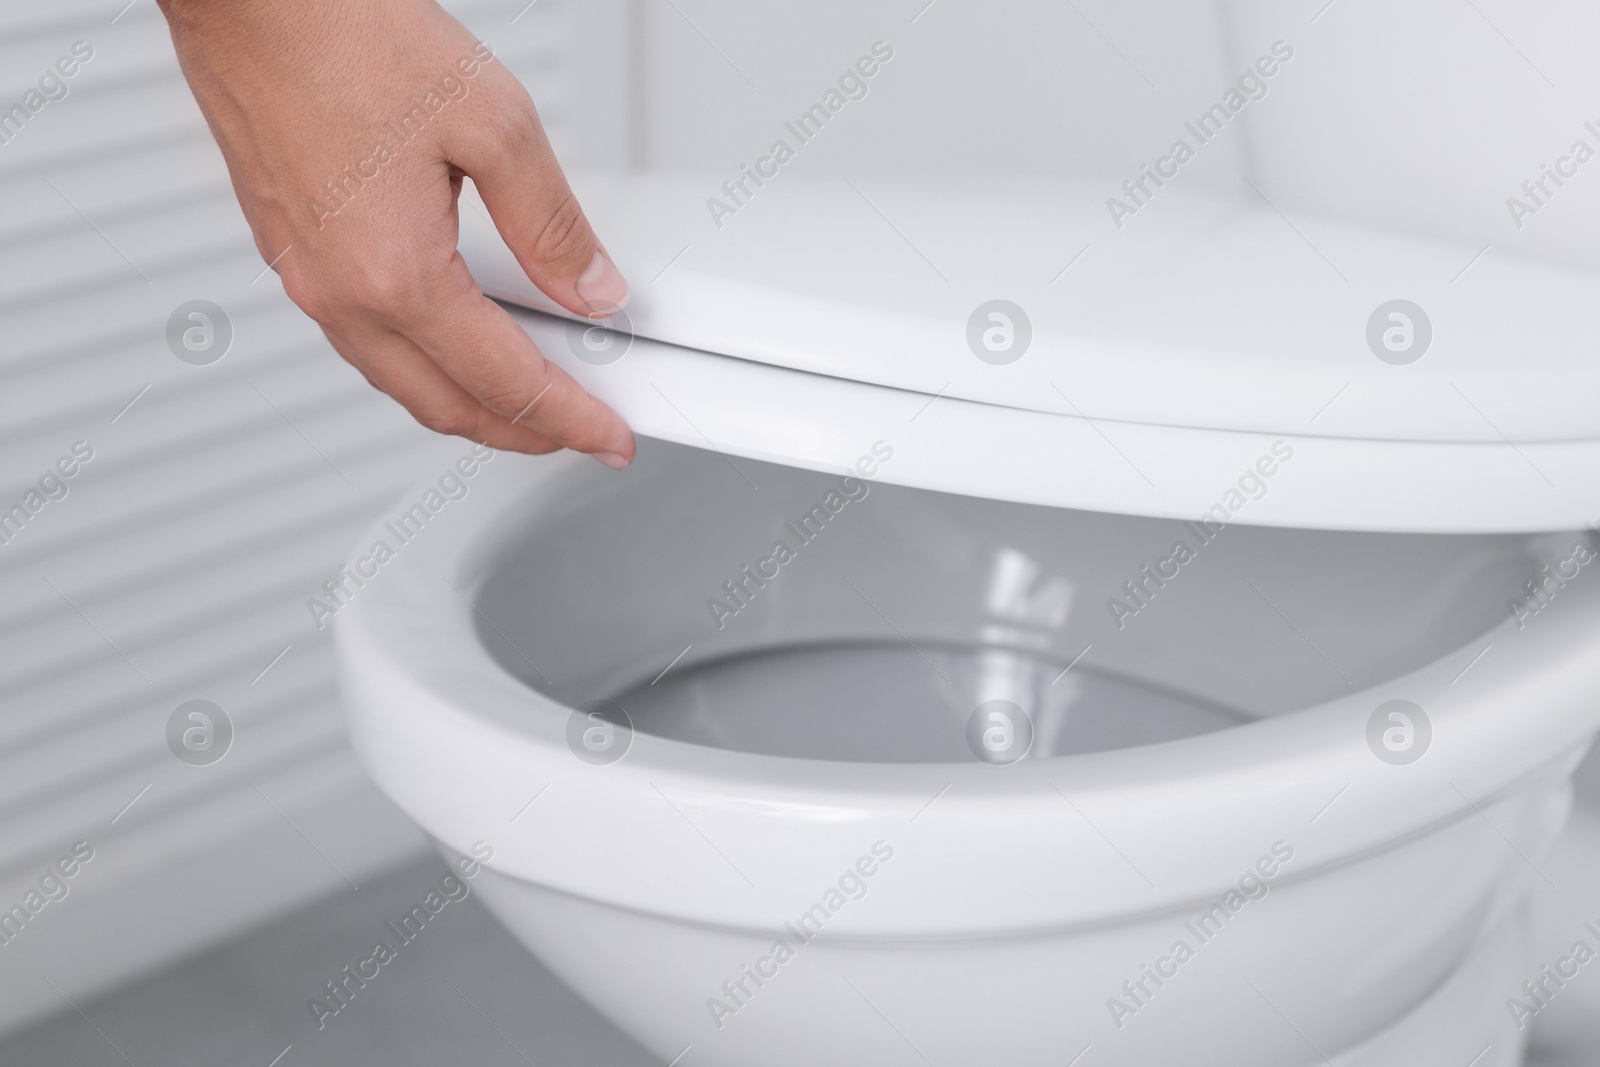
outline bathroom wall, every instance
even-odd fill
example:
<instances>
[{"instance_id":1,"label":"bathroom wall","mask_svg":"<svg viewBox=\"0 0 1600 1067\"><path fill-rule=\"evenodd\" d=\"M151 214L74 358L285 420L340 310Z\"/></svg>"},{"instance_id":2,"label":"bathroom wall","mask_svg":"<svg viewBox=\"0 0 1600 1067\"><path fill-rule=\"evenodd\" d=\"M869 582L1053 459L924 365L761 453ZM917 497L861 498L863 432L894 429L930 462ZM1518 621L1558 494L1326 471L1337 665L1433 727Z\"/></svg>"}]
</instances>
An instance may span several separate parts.
<instances>
[{"instance_id":1,"label":"bathroom wall","mask_svg":"<svg viewBox=\"0 0 1600 1067\"><path fill-rule=\"evenodd\" d=\"M1594 270L1600 259L1600 159L1594 160L1518 227L1505 202L1583 138L1599 152L1600 104L1600 69L1590 54L1600 35L1600 7L1577 0L1420 0L1399 5L1376 0L1078 1L1070 5L1011 0L980 4L919 0L866 5L839 0L780 8L731 0L636 0L642 42L633 159L647 169L731 171L756 157L876 39L892 44L896 56L792 167L814 175L932 177L953 171L1105 176L1115 185L1160 154L1276 40L1296 50L1257 101L1184 172L1194 186L1259 203L1245 176L1281 210L1348 220L1458 243L1471 255L1491 244L1491 254L1542 258Z\"/></svg>"},{"instance_id":2,"label":"bathroom wall","mask_svg":"<svg viewBox=\"0 0 1600 1067\"><path fill-rule=\"evenodd\" d=\"M1560 188L1548 182L1536 215L1514 219L1506 201L1514 196L1531 203L1521 186L1568 153L1579 138L1600 153L1600 65L1594 62L1594 44L1600 40L1600 7L1578 0L1416 0L1401 4L1372 0L1230 0L1233 30L1240 42L1285 37L1302 52L1273 106L1254 113L1249 167L1261 190L1283 206L1461 243L1469 256L1488 245L1491 254L1547 259L1591 270L1600 267L1600 158L1592 159Z\"/></svg>"},{"instance_id":3,"label":"bathroom wall","mask_svg":"<svg viewBox=\"0 0 1600 1067\"><path fill-rule=\"evenodd\" d=\"M941 172L1025 172L1043 175L1130 175L1167 149L1187 116L1214 102L1238 74L1217 8L1210 2L1079 0L1073 4L1010 0L974 4L943 0L864 4L841 0L784 6L727 0L639 0L642 52L636 161L646 169L731 171L765 151L789 121L820 99L846 69L881 39L895 54L870 80L866 97L849 105L794 165L808 173L936 178ZM1225 190L1237 186L1241 146L1234 140L1196 162L1195 183Z\"/></svg>"},{"instance_id":4,"label":"bathroom wall","mask_svg":"<svg viewBox=\"0 0 1600 1067\"><path fill-rule=\"evenodd\" d=\"M357 536L408 484L437 473L463 446L424 432L344 364L265 272L232 196L222 162L177 71L163 20L150 0L59 0L0 6L0 106L10 107L63 55L89 53L54 98L0 146L0 501L9 509L65 458L74 476L46 483L51 500L0 550L0 912L20 902L79 841L92 856L24 929L0 947L0 1030L47 1012L420 854L427 842L368 784L342 738L327 632L315 629L305 604ZM459 13L535 91L554 141L573 162L618 163L628 150L621 4L541 0L516 18L528 0L461 0ZM207 367L180 362L166 340L169 314L197 297L222 306L234 333L227 356ZM226 757L207 766L182 762L169 747L166 724L178 705L197 698L217 704L235 733ZM572 118L581 99L589 120Z\"/></svg>"}]
</instances>

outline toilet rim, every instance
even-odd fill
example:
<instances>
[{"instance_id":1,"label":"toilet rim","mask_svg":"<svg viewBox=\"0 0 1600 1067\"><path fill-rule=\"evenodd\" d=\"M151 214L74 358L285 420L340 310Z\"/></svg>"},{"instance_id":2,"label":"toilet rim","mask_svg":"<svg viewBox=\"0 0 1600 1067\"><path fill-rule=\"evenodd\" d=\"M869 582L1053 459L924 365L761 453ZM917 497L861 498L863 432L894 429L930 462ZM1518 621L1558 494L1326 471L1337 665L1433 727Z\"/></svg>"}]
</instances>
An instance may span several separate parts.
<instances>
[{"instance_id":1,"label":"toilet rim","mask_svg":"<svg viewBox=\"0 0 1600 1067\"><path fill-rule=\"evenodd\" d=\"M659 795L700 818L716 820L720 836L792 834L799 854L823 838L865 845L885 826L905 826L934 809L943 833L960 834L1066 800L1106 839L1136 836L1145 852L1187 855L1190 874L1140 902L1141 909L1189 897L1272 843L1280 812L1303 809L1307 817L1338 799L1338 816L1318 823L1316 848L1303 867L1346 860L1489 806L1584 743L1600 723L1594 691L1600 672L1600 589L1576 582L1522 634L1511 618L1462 647L1395 679L1327 702L1218 732L1142 747L1025 761L1012 765L850 763L748 754L636 733L624 759L601 769L582 764L566 749L565 728L573 709L538 693L495 661L478 638L471 598L486 576L485 560L471 558L507 511L541 495L555 501L579 477L600 475L585 456L499 458L479 475L474 506L459 505L334 621L353 742L382 788L441 842L464 853L490 821L501 827L511 810L493 812L496 772L517 779L507 798L560 781L609 832L638 835L637 798ZM581 857L565 860L510 838L497 850L496 868L559 888L661 911L661 886L638 897L583 876ZM1424 706L1433 723L1433 744L1421 761L1401 768L1382 762L1366 747L1366 722L1379 703L1398 697ZM683 909L723 915L715 891Z\"/></svg>"}]
</instances>

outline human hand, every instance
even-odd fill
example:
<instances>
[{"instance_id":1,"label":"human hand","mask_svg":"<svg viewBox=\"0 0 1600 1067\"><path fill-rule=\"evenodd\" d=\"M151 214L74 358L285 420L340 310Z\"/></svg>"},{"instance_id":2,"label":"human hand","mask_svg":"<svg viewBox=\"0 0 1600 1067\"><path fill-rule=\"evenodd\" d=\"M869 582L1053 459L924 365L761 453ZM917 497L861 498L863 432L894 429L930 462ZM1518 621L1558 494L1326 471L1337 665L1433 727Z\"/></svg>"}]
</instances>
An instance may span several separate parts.
<instances>
[{"instance_id":1,"label":"human hand","mask_svg":"<svg viewBox=\"0 0 1600 1067\"><path fill-rule=\"evenodd\" d=\"M501 448L537 454L570 447L619 470L634 456L633 436L617 414L544 357L508 313L483 295L457 250L459 197L463 175L472 177L500 233L534 283L561 307L593 319L614 313L627 301L628 287L597 240L557 163L526 91L465 28L430 0L229 0L160 0L186 77L226 160L235 190L263 258L274 265L290 298L318 324L341 355L428 428Z\"/></svg>"}]
</instances>

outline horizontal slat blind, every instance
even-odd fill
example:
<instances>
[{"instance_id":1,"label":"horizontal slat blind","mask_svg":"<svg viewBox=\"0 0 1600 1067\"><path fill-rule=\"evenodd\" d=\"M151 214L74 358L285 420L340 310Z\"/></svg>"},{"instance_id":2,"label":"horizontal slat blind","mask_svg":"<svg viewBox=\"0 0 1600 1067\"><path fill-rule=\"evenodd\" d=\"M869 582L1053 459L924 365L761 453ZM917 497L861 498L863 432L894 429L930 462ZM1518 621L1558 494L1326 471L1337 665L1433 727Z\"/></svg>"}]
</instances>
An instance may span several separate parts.
<instances>
[{"instance_id":1,"label":"horizontal slat blind","mask_svg":"<svg viewBox=\"0 0 1600 1067\"><path fill-rule=\"evenodd\" d=\"M97 850L62 900L48 905L0 950L0 1029L66 1006L48 983L77 998L254 924L413 854L426 843L367 783L342 737L327 633L315 631L305 605L365 524L410 483L437 473L462 447L421 430L338 358L264 268L233 198L222 162L178 72L163 21L152 3L65 1L0 7L0 108L7 107L80 39L95 49L61 99L49 102L0 148L0 390L0 509L16 504L79 440L93 448L93 459L0 550L0 911L18 902L53 861L83 839ZM557 143L567 104L560 0L480 0L451 6L534 91ZM179 704L199 697L221 705L236 729L232 750L213 766L188 766L167 749L165 722ZM206 368L181 363L166 347L167 316L188 299L208 299L226 310L235 335L227 357Z\"/></svg>"}]
</instances>

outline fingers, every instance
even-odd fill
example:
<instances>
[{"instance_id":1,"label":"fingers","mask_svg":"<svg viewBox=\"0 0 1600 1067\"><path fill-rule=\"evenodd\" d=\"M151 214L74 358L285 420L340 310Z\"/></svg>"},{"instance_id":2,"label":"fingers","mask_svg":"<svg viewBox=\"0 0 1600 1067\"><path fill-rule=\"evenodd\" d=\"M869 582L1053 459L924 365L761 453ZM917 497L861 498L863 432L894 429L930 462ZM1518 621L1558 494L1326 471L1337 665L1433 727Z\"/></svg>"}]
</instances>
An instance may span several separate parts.
<instances>
[{"instance_id":1,"label":"fingers","mask_svg":"<svg viewBox=\"0 0 1600 1067\"><path fill-rule=\"evenodd\" d=\"M508 313L481 293L458 252L404 321L395 325L453 381L493 414L567 448L590 454L616 470L629 464L636 448L631 430L611 408L588 393L565 371L545 359L525 332Z\"/></svg>"},{"instance_id":2,"label":"fingers","mask_svg":"<svg viewBox=\"0 0 1600 1067\"><path fill-rule=\"evenodd\" d=\"M362 77L329 78L308 101L286 102L281 86L294 83L295 64L282 62L281 49L248 35L236 45L250 52L240 71L264 71L254 80L232 73L206 114L218 136L262 254L287 259L278 267L286 292L325 332L342 355L428 428L506 449L540 454L564 447L588 453L615 469L626 466L636 451L632 434L617 415L545 358L509 314L483 296L457 252L456 200L462 173L473 176L500 231L534 283L565 309L588 318L615 313L628 298L628 288L593 233L556 162L525 90L498 63L484 63L438 106L430 103L397 125L378 122L467 52L479 54L466 30L427 0L378 6L383 17L371 26L335 19L318 22L317 33L363 57ZM347 167L351 146L379 139L369 158ZM297 0L273 0L264 10L301 9ZM308 40L305 29L291 27L297 40Z\"/></svg>"},{"instance_id":3,"label":"fingers","mask_svg":"<svg viewBox=\"0 0 1600 1067\"><path fill-rule=\"evenodd\" d=\"M500 233L531 280L547 295L569 311L588 317L604 317L622 309L629 297L629 288L591 228L551 150L530 100L524 109L516 108L499 124L495 139L467 138L454 147L451 161L472 177Z\"/></svg>"},{"instance_id":4,"label":"fingers","mask_svg":"<svg viewBox=\"0 0 1600 1067\"><path fill-rule=\"evenodd\" d=\"M335 349L375 387L401 404L420 424L436 432L467 438L497 449L543 455L562 447L549 437L490 410L458 384L411 341L387 328L373 325L342 333L324 329Z\"/></svg>"}]
</instances>

